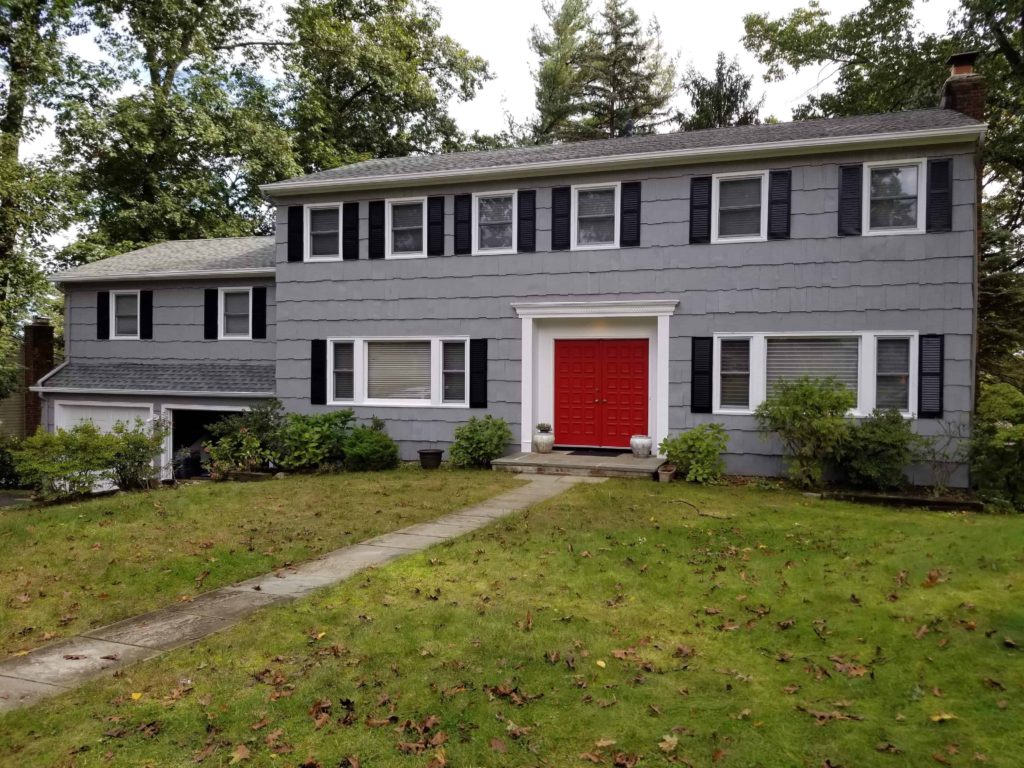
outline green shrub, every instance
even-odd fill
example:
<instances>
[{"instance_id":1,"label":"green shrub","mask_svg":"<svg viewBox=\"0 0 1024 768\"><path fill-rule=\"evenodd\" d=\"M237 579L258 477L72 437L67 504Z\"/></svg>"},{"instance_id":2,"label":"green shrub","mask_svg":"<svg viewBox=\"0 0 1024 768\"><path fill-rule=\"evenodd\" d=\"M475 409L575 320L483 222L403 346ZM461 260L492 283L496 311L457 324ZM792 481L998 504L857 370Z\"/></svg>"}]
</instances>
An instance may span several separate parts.
<instances>
[{"instance_id":1,"label":"green shrub","mask_svg":"<svg viewBox=\"0 0 1024 768\"><path fill-rule=\"evenodd\" d=\"M13 453L20 449L22 440L15 437L0 437L0 488L6 489L22 487L22 481L17 469Z\"/></svg>"},{"instance_id":2,"label":"green shrub","mask_svg":"<svg viewBox=\"0 0 1024 768\"><path fill-rule=\"evenodd\" d=\"M725 468L725 463L722 457L730 438L721 424L713 423L699 425L673 438L664 438L659 447L660 453L666 456L669 462L677 466L677 473L688 481L703 484L717 483L721 478Z\"/></svg>"},{"instance_id":3,"label":"green shrub","mask_svg":"<svg viewBox=\"0 0 1024 768\"><path fill-rule=\"evenodd\" d=\"M151 481L159 477L159 467L156 463L162 454L164 443L169 433L169 425L165 421L157 419L148 422L136 417L133 426L119 421L113 426L114 451L110 467L110 479L122 490L132 490L148 488Z\"/></svg>"},{"instance_id":4,"label":"green shrub","mask_svg":"<svg viewBox=\"0 0 1024 768\"><path fill-rule=\"evenodd\" d=\"M502 419L488 415L482 418L472 417L467 423L456 428L454 432L454 441L449 452L451 463L458 467L488 467L493 460L503 455L512 438L512 433L507 423Z\"/></svg>"},{"instance_id":5,"label":"green shrub","mask_svg":"<svg viewBox=\"0 0 1024 768\"><path fill-rule=\"evenodd\" d=\"M342 466L345 454L345 444L350 435L354 414L349 408L339 411L314 415L288 414L284 419L276 441L279 446L278 466L290 471L314 470Z\"/></svg>"},{"instance_id":6,"label":"green shrub","mask_svg":"<svg viewBox=\"0 0 1024 768\"><path fill-rule=\"evenodd\" d=\"M770 395L757 409L755 415L763 433L777 433L783 444L790 476L801 487L814 487L821 484L826 465L840 454L849 430L846 414L856 403L855 395L834 378L816 379L804 377L791 381L784 380L776 383Z\"/></svg>"},{"instance_id":7,"label":"green shrub","mask_svg":"<svg viewBox=\"0 0 1024 768\"><path fill-rule=\"evenodd\" d=\"M248 441L255 440L258 445L258 452L264 454L272 461L281 454L281 431L286 417L280 400L269 399L247 410L225 416L208 427L214 444L226 437L236 438L242 431L249 435Z\"/></svg>"},{"instance_id":8,"label":"green shrub","mask_svg":"<svg viewBox=\"0 0 1024 768\"><path fill-rule=\"evenodd\" d=\"M982 385L970 448L972 477L983 497L996 505L1024 512L1024 394L1011 385L1003 383Z\"/></svg>"},{"instance_id":9,"label":"green shrub","mask_svg":"<svg viewBox=\"0 0 1024 768\"><path fill-rule=\"evenodd\" d=\"M841 453L839 464L849 482L854 486L879 490L899 488L906 483L905 471L906 467L923 456L927 440L913 433L910 420L906 419L896 410L885 410L876 410L859 424L850 428L847 442Z\"/></svg>"},{"instance_id":10,"label":"green shrub","mask_svg":"<svg viewBox=\"0 0 1024 768\"><path fill-rule=\"evenodd\" d=\"M375 471L395 468L399 460L398 444L382 429L382 422L375 420L371 426L357 426L351 430L344 447L344 468L348 471Z\"/></svg>"},{"instance_id":11,"label":"green shrub","mask_svg":"<svg viewBox=\"0 0 1024 768\"><path fill-rule=\"evenodd\" d=\"M235 471L256 472L268 469L277 456L265 447L257 435L244 427L237 432L224 435L215 442L206 446L210 456L212 474L222 478L226 472Z\"/></svg>"},{"instance_id":12,"label":"green shrub","mask_svg":"<svg viewBox=\"0 0 1024 768\"><path fill-rule=\"evenodd\" d=\"M111 478L111 467L117 450L117 440L114 435L102 433L91 421L85 421L70 428L48 432L41 427L36 434L24 440L21 448L14 453L17 469L26 484L34 489L38 498L44 501L58 501L88 495L98 483Z\"/></svg>"}]
</instances>

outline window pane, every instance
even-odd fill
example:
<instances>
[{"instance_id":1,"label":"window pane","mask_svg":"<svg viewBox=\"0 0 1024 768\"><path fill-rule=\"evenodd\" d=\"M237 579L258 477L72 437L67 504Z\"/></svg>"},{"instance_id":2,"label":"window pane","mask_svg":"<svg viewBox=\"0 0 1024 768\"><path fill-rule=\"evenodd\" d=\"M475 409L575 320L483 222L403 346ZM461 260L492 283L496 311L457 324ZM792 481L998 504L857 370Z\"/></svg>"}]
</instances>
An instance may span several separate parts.
<instances>
[{"instance_id":1,"label":"window pane","mask_svg":"<svg viewBox=\"0 0 1024 768\"><path fill-rule=\"evenodd\" d=\"M349 342L334 343L334 400L354 400L354 361L353 344Z\"/></svg>"},{"instance_id":2,"label":"window pane","mask_svg":"<svg viewBox=\"0 0 1024 768\"><path fill-rule=\"evenodd\" d=\"M338 253L338 246L339 240L338 233L333 233L321 234L315 233L311 235L310 254L313 256L336 256Z\"/></svg>"},{"instance_id":3,"label":"window pane","mask_svg":"<svg viewBox=\"0 0 1024 768\"><path fill-rule=\"evenodd\" d=\"M597 190L578 190L577 217L602 216L614 216L615 189L599 189Z\"/></svg>"},{"instance_id":4,"label":"window pane","mask_svg":"<svg viewBox=\"0 0 1024 768\"><path fill-rule=\"evenodd\" d=\"M136 316L131 315L129 316L117 316L115 319L116 328L115 329L115 335L120 336L132 336L137 334L138 330Z\"/></svg>"},{"instance_id":5,"label":"window pane","mask_svg":"<svg viewBox=\"0 0 1024 768\"><path fill-rule=\"evenodd\" d=\"M814 378L834 378L843 384L856 395L858 386L859 338L767 338L767 369L766 376L767 390L770 395L775 383L781 380L792 380L807 376Z\"/></svg>"},{"instance_id":6,"label":"window pane","mask_svg":"<svg viewBox=\"0 0 1024 768\"><path fill-rule=\"evenodd\" d=\"M249 296L248 292L226 292L224 295L224 308L226 314L235 315L248 315L249 305Z\"/></svg>"},{"instance_id":7,"label":"window pane","mask_svg":"<svg viewBox=\"0 0 1024 768\"><path fill-rule=\"evenodd\" d=\"M614 217L607 218L596 218L582 219L578 220L577 241L578 245L614 243Z\"/></svg>"},{"instance_id":8,"label":"window pane","mask_svg":"<svg viewBox=\"0 0 1024 768\"><path fill-rule=\"evenodd\" d=\"M310 256L336 256L339 252L339 213L337 208L330 209L311 209L310 214Z\"/></svg>"},{"instance_id":9,"label":"window pane","mask_svg":"<svg viewBox=\"0 0 1024 768\"><path fill-rule=\"evenodd\" d=\"M897 228L912 228L917 226L917 199L892 199L872 200L870 210L870 229Z\"/></svg>"},{"instance_id":10,"label":"window pane","mask_svg":"<svg viewBox=\"0 0 1024 768\"><path fill-rule=\"evenodd\" d=\"M725 407L745 408L749 407L749 347L750 343L748 339L730 339L720 341L720 406Z\"/></svg>"},{"instance_id":11,"label":"window pane","mask_svg":"<svg viewBox=\"0 0 1024 768\"><path fill-rule=\"evenodd\" d=\"M249 331L249 323L247 315L226 315L224 321L224 335L248 335Z\"/></svg>"},{"instance_id":12,"label":"window pane","mask_svg":"<svg viewBox=\"0 0 1024 768\"><path fill-rule=\"evenodd\" d=\"M430 399L431 363L430 341L417 342L368 342L367 347L367 355L368 397L372 399Z\"/></svg>"},{"instance_id":13,"label":"window pane","mask_svg":"<svg viewBox=\"0 0 1024 768\"><path fill-rule=\"evenodd\" d=\"M724 180L719 182L719 210L718 237L728 237L760 235L761 227L761 207L762 179L755 178Z\"/></svg>"},{"instance_id":14,"label":"window pane","mask_svg":"<svg viewBox=\"0 0 1024 768\"><path fill-rule=\"evenodd\" d=\"M314 209L310 211L310 231L314 233L321 232L337 232L339 228L338 225L338 208L332 208L330 209Z\"/></svg>"},{"instance_id":15,"label":"window pane","mask_svg":"<svg viewBox=\"0 0 1024 768\"><path fill-rule=\"evenodd\" d=\"M760 235L761 221L761 208L754 208L730 210L719 210L719 237L730 237Z\"/></svg>"},{"instance_id":16,"label":"window pane","mask_svg":"<svg viewBox=\"0 0 1024 768\"><path fill-rule=\"evenodd\" d=\"M464 371L465 367L465 343L460 341L458 342L445 342L443 345L443 371Z\"/></svg>"},{"instance_id":17,"label":"window pane","mask_svg":"<svg viewBox=\"0 0 1024 768\"><path fill-rule=\"evenodd\" d=\"M478 242L479 249L506 249L512 247L512 223L504 224L484 224L479 227Z\"/></svg>"},{"instance_id":18,"label":"window pane","mask_svg":"<svg viewBox=\"0 0 1024 768\"><path fill-rule=\"evenodd\" d=\"M134 294L120 294L115 296L115 314L119 316L135 316L137 313L137 296Z\"/></svg>"},{"instance_id":19,"label":"window pane","mask_svg":"<svg viewBox=\"0 0 1024 768\"><path fill-rule=\"evenodd\" d=\"M115 316L115 325L114 336L132 336L138 333L137 295L133 294L115 294L114 300Z\"/></svg>"},{"instance_id":20,"label":"window pane","mask_svg":"<svg viewBox=\"0 0 1024 768\"><path fill-rule=\"evenodd\" d=\"M443 346L443 402L465 402L465 342L445 342Z\"/></svg>"},{"instance_id":21,"label":"window pane","mask_svg":"<svg viewBox=\"0 0 1024 768\"><path fill-rule=\"evenodd\" d=\"M756 178L721 180L719 184L719 208L728 208L750 206L760 206L761 202L762 178Z\"/></svg>"},{"instance_id":22,"label":"window pane","mask_svg":"<svg viewBox=\"0 0 1024 768\"><path fill-rule=\"evenodd\" d=\"M885 409L893 408L903 411L909 410L910 348L910 339L879 339L877 343L877 363L876 408Z\"/></svg>"},{"instance_id":23,"label":"window pane","mask_svg":"<svg viewBox=\"0 0 1024 768\"><path fill-rule=\"evenodd\" d=\"M495 197L486 197L478 198L478 219L481 224L490 223L506 223L512 221L512 200L511 196L499 196Z\"/></svg>"},{"instance_id":24,"label":"window pane","mask_svg":"<svg viewBox=\"0 0 1024 768\"><path fill-rule=\"evenodd\" d=\"M392 226L394 229L414 227L422 227L422 203L406 203L393 205L391 210L392 214Z\"/></svg>"},{"instance_id":25,"label":"window pane","mask_svg":"<svg viewBox=\"0 0 1024 768\"><path fill-rule=\"evenodd\" d=\"M871 228L911 228L917 226L918 165L882 168L872 168L870 178L870 208L869 223Z\"/></svg>"},{"instance_id":26,"label":"window pane","mask_svg":"<svg viewBox=\"0 0 1024 768\"><path fill-rule=\"evenodd\" d=\"M872 168L870 184L872 200L883 198L917 196L918 178L917 180L918 166L908 166L885 168Z\"/></svg>"},{"instance_id":27,"label":"window pane","mask_svg":"<svg viewBox=\"0 0 1024 768\"><path fill-rule=\"evenodd\" d=\"M418 253L423 250L422 243L422 229L397 230L393 232L392 245L392 251L395 253Z\"/></svg>"},{"instance_id":28,"label":"window pane","mask_svg":"<svg viewBox=\"0 0 1024 768\"><path fill-rule=\"evenodd\" d=\"M898 374L909 374L909 339L901 338L899 339L879 339L877 343L877 369L879 373Z\"/></svg>"},{"instance_id":29,"label":"window pane","mask_svg":"<svg viewBox=\"0 0 1024 768\"><path fill-rule=\"evenodd\" d=\"M902 411L909 411L909 376L878 375L876 387L876 409L896 409Z\"/></svg>"}]
</instances>

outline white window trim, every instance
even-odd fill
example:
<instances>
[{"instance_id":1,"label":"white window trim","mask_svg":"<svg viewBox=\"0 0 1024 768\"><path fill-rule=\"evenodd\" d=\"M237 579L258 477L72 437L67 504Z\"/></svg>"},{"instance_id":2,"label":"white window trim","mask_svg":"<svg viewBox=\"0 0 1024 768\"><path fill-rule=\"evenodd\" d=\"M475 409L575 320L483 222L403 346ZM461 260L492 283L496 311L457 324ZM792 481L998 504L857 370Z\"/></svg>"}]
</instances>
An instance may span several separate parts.
<instances>
[{"instance_id":1,"label":"white window trim","mask_svg":"<svg viewBox=\"0 0 1024 768\"><path fill-rule=\"evenodd\" d=\"M252 340L252 328L253 312L252 287L222 287L218 289L218 340ZM225 297L225 293L244 293L248 295L248 331L244 334L227 334L224 329Z\"/></svg>"},{"instance_id":2,"label":"white window trim","mask_svg":"<svg viewBox=\"0 0 1024 768\"><path fill-rule=\"evenodd\" d=\"M141 331L141 303L139 290L119 290L110 292L109 320L110 330L109 338L112 340L139 340ZM132 296L135 298L136 320L136 334L117 334L116 309L117 302L116 299L119 296Z\"/></svg>"},{"instance_id":3,"label":"white window trim","mask_svg":"<svg viewBox=\"0 0 1024 768\"><path fill-rule=\"evenodd\" d=\"M517 252L517 225L518 221L517 194L516 190L493 191L474 193L472 200L472 255L493 255L512 254ZM510 195L512 202L511 222L512 226L512 243L510 248L499 248L483 249L479 247L479 198L501 197Z\"/></svg>"},{"instance_id":4,"label":"white window trim","mask_svg":"<svg viewBox=\"0 0 1024 768\"><path fill-rule=\"evenodd\" d=\"M428 233L427 228L427 197L412 197L408 198L386 199L385 214L385 259L407 259L426 258ZM400 253L396 254L392 252L392 209L395 204L421 203L422 216L422 250L414 253Z\"/></svg>"},{"instance_id":5,"label":"white window trim","mask_svg":"<svg viewBox=\"0 0 1024 768\"><path fill-rule=\"evenodd\" d=\"M766 169L762 171L721 173L712 175L711 224L711 244L730 243L763 242L767 240L768 210L768 195L769 173ZM761 178L761 200L760 207L761 211L760 230L758 235L727 236L719 237L719 213L720 181L727 180L745 179Z\"/></svg>"},{"instance_id":6,"label":"white window trim","mask_svg":"<svg viewBox=\"0 0 1024 768\"><path fill-rule=\"evenodd\" d=\"M862 233L866 236L882 236L922 234L926 232L927 213L926 209L927 197L925 190L927 183L927 163L925 158L910 159L891 161L874 161L864 163L862 183ZM917 226L912 228L883 228L871 230L870 225L870 209L871 205L870 188L871 170L877 168L908 166L916 165L918 169L917 212Z\"/></svg>"},{"instance_id":7,"label":"white window trim","mask_svg":"<svg viewBox=\"0 0 1024 768\"><path fill-rule=\"evenodd\" d=\"M461 408L469 408L469 336L389 336L385 337L337 337L327 339L328 349L327 371L328 379L328 405L348 407L355 406ZM367 397L368 385L367 345L371 342L431 342L431 399L384 399ZM465 344L466 387L464 400L458 402L443 402L443 343L459 343ZM340 400L335 397L334 356L336 343L353 343L353 400Z\"/></svg>"},{"instance_id":8,"label":"white window trim","mask_svg":"<svg viewBox=\"0 0 1024 768\"><path fill-rule=\"evenodd\" d=\"M835 332L819 331L813 332L748 333L743 332L714 334L713 371L713 395L712 412L717 415L751 415L766 398L766 376L767 338L857 338L859 342L858 381L858 402L848 415L858 418L866 417L875 409L877 381L877 339L902 338L909 339L910 352L909 363L908 409L900 412L906 418L915 420L918 394L918 331L873 331ZM749 407L745 409L720 406L720 347L722 339L750 339L750 363Z\"/></svg>"},{"instance_id":9,"label":"white window trim","mask_svg":"<svg viewBox=\"0 0 1024 768\"><path fill-rule=\"evenodd\" d=\"M340 261L342 257L341 247L342 233L342 204L305 204L303 212L304 217L303 226L304 239L303 256L305 262L327 262ZM338 213L338 233L337 254L312 256L311 251L312 234L311 229L311 210L331 210L336 209Z\"/></svg>"},{"instance_id":10,"label":"white window trim","mask_svg":"<svg viewBox=\"0 0 1024 768\"><path fill-rule=\"evenodd\" d=\"M603 183L571 185L570 236L570 250L575 251L614 249L620 248L621 206L621 182L607 182ZM596 244L578 244L578 194L581 190L614 189L614 235L612 243Z\"/></svg>"}]
</instances>

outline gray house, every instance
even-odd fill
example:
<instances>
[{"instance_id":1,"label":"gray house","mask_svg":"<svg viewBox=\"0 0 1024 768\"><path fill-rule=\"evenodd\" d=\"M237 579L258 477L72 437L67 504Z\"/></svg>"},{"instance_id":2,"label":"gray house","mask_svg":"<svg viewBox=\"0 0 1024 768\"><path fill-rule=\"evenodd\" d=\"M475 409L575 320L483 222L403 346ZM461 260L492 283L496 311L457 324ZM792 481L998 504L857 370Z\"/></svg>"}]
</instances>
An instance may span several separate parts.
<instances>
[{"instance_id":1,"label":"gray house","mask_svg":"<svg viewBox=\"0 0 1024 768\"><path fill-rule=\"evenodd\" d=\"M524 452L537 422L553 423L557 445L619 448L638 432L660 438L709 421L722 422L730 432L729 469L740 474L778 474L780 447L758 435L752 412L778 379L806 374L836 376L858 395L855 416L897 407L923 435L970 423L974 389L979 152L984 85L969 56L955 57L939 108L879 115L631 137L566 145L374 160L268 185L263 189L278 210L276 236L165 243L64 272L54 278L67 292L67 361L39 382L47 425L58 427L89 418L102 425L137 415L165 414L175 423L168 451L192 442L209 416L277 396L290 411L310 413L345 407L383 418L408 459L420 448L446 445L457 425L486 412L508 420Z\"/></svg>"}]
</instances>

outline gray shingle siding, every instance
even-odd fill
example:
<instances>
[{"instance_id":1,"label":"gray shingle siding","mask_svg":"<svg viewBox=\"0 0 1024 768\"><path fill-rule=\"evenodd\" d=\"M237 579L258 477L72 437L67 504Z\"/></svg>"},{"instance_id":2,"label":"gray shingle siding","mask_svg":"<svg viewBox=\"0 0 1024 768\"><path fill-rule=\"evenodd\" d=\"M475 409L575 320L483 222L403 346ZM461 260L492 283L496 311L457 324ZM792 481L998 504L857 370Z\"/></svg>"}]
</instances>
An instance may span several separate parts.
<instances>
[{"instance_id":1,"label":"gray shingle siding","mask_svg":"<svg viewBox=\"0 0 1024 768\"><path fill-rule=\"evenodd\" d=\"M725 423L731 434L729 469L751 474L780 470L779 445L762 439L751 416L695 415L689 411L690 337L725 332L910 330L946 334L945 419L967 423L973 397L975 158L970 144L912 150L840 154L758 162L653 169L637 172L549 177L525 181L429 186L414 195L446 195L446 254L452 254L452 194L514 187L537 190L537 252L505 255L449 256L409 260L367 260L367 200L410 195L409 189L288 198L287 204L360 200L360 261L313 263L286 262L286 204L277 209L277 392L289 410L307 412L331 408L309 405L309 339L338 336L459 335L489 339L489 412L508 420L520 440L521 322L510 305L514 301L676 299L679 303L670 321L670 432L711 420ZM925 156L954 158L953 229L951 233L837 238L838 166L843 163ZM792 168L792 239L760 243L688 245L689 177L721 171ZM641 243L639 248L551 252L551 187L572 183L642 180ZM456 409L358 406L357 415L384 417L407 458L419 447L448 443L453 428L479 411ZM926 435L940 429L937 421L919 420L915 428Z\"/></svg>"}]
</instances>

